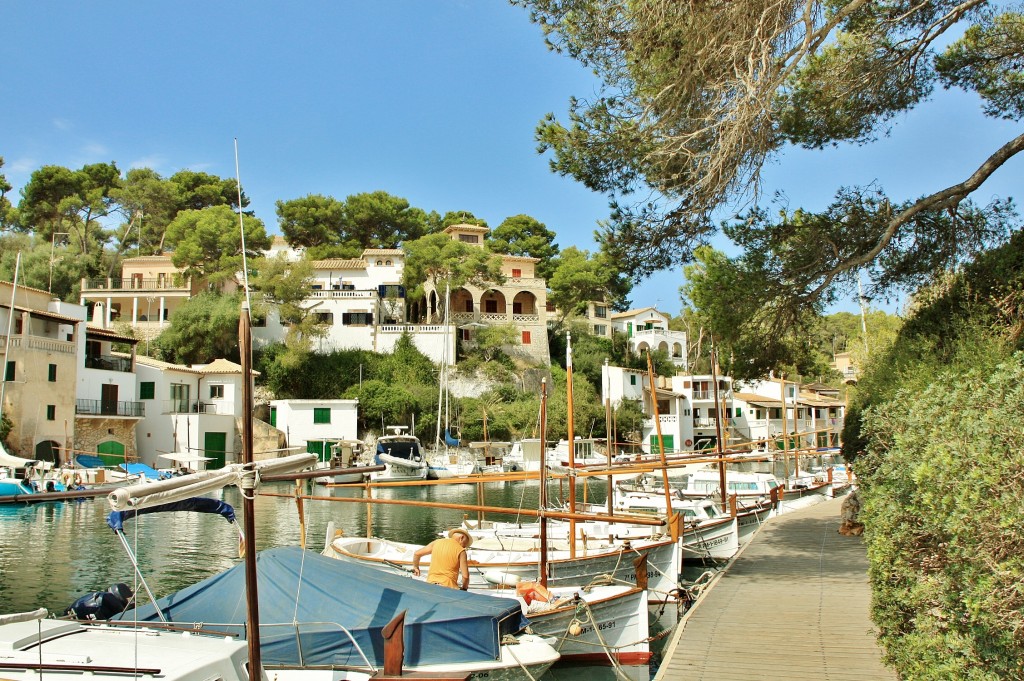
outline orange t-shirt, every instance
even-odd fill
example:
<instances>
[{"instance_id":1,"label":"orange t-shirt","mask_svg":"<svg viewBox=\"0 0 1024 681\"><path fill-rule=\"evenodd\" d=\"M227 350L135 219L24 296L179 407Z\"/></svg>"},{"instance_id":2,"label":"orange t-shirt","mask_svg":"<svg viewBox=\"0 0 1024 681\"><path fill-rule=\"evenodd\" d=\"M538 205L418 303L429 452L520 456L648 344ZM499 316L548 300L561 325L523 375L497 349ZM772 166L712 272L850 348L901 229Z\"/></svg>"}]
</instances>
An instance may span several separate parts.
<instances>
[{"instance_id":1,"label":"orange t-shirt","mask_svg":"<svg viewBox=\"0 0 1024 681\"><path fill-rule=\"evenodd\" d=\"M449 538L435 540L430 556L430 564L426 582L436 584L458 589L458 583L460 556L466 550L458 540Z\"/></svg>"}]
</instances>

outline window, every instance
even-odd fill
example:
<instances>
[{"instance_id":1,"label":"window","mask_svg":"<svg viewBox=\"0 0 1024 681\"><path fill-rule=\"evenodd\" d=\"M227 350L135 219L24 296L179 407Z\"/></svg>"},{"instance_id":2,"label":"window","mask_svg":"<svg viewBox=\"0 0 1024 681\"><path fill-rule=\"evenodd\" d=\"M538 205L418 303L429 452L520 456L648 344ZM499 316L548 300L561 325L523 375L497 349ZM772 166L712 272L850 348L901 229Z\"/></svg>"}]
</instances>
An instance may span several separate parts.
<instances>
[{"instance_id":1,"label":"window","mask_svg":"<svg viewBox=\"0 0 1024 681\"><path fill-rule=\"evenodd\" d=\"M603 336L607 335L607 325L602 324L594 325L594 331L595 335Z\"/></svg>"},{"instance_id":2,"label":"window","mask_svg":"<svg viewBox=\"0 0 1024 681\"><path fill-rule=\"evenodd\" d=\"M56 409L55 405L47 405L46 412L46 419L50 421L55 421L55 413Z\"/></svg>"},{"instance_id":3,"label":"window","mask_svg":"<svg viewBox=\"0 0 1024 681\"><path fill-rule=\"evenodd\" d=\"M224 384L211 384L210 387L210 393L209 395L211 399L220 399L224 398Z\"/></svg>"},{"instance_id":4,"label":"window","mask_svg":"<svg viewBox=\"0 0 1024 681\"><path fill-rule=\"evenodd\" d=\"M155 395L155 382L141 382L139 386L139 399L154 399Z\"/></svg>"},{"instance_id":5,"label":"window","mask_svg":"<svg viewBox=\"0 0 1024 681\"><path fill-rule=\"evenodd\" d=\"M381 260L377 260L376 263L377 266L381 266L383 265L383 261Z\"/></svg>"},{"instance_id":6,"label":"window","mask_svg":"<svg viewBox=\"0 0 1024 681\"><path fill-rule=\"evenodd\" d=\"M57 364L48 364L48 382L57 382Z\"/></svg>"},{"instance_id":7,"label":"window","mask_svg":"<svg viewBox=\"0 0 1024 681\"><path fill-rule=\"evenodd\" d=\"M607 306L599 305L594 307L594 313L595 317L603 319L607 317Z\"/></svg>"},{"instance_id":8,"label":"window","mask_svg":"<svg viewBox=\"0 0 1024 681\"><path fill-rule=\"evenodd\" d=\"M636 375L630 375L630 385L636 386Z\"/></svg>"},{"instance_id":9,"label":"window","mask_svg":"<svg viewBox=\"0 0 1024 681\"><path fill-rule=\"evenodd\" d=\"M531 345L531 331L522 331L522 345Z\"/></svg>"},{"instance_id":10,"label":"window","mask_svg":"<svg viewBox=\"0 0 1024 681\"><path fill-rule=\"evenodd\" d=\"M10 381L15 380L16 372L16 366L14 361L8 361L6 365L5 380Z\"/></svg>"},{"instance_id":11,"label":"window","mask_svg":"<svg viewBox=\"0 0 1024 681\"><path fill-rule=\"evenodd\" d=\"M522 270L520 269L513 268L512 271L512 277L515 278L521 278L522 276Z\"/></svg>"},{"instance_id":12,"label":"window","mask_svg":"<svg viewBox=\"0 0 1024 681\"><path fill-rule=\"evenodd\" d=\"M333 317L334 317L333 313L327 312L318 312L313 315L317 324L328 325L328 326L333 325L334 321Z\"/></svg>"},{"instance_id":13,"label":"window","mask_svg":"<svg viewBox=\"0 0 1024 681\"><path fill-rule=\"evenodd\" d=\"M322 284L313 284L311 287L312 290L322 290L323 288Z\"/></svg>"},{"instance_id":14,"label":"window","mask_svg":"<svg viewBox=\"0 0 1024 681\"><path fill-rule=\"evenodd\" d=\"M386 260L385 265L388 266L392 266L392 264L393 264L391 260Z\"/></svg>"},{"instance_id":15,"label":"window","mask_svg":"<svg viewBox=\"0 0 1024 681\"><path fill-rule=\"evenodd\" d=\"M498 313L498 309L497 300L492 299L484 301L484 312L494 314Z\"/></svg>"},{"instance_id":16,"label":"window","mask_svg":"<svg viewBox=\"0 0 1024 681\"><path fill-rule=\"evenodd\" d=\"M190 401L190 386L186 384L170 384L170 390L171 408L173 413L188 413Z\"/></svg>"},{"instance_id":17,"label":"window","mask_svg":"<svg viewBox=\"0 0 1024 681\"><path fill-rule=\"evenodd\" d=\"M366 312L351 312L342 314L342 324L348 326L364 326L373 324L373 317L372 313Z\"/></svg>"},{"instance_id":18,"label":"window","mask_svg":"<svg viewBox=\"0 0 1024 681\"><path fill-rule=\"evenodd\" d=\"M331 412L330 408L313 408L313 424L327 424L331 423Z\"/></svg>"},{"instance_id":19,"label":"window","mask_svg":"<svg viewBox=\"0 0 1024 681\"><path fill-rule=\"evenodd\" d=\"M23 332L23 320L20 316L15 319L14 332L15 335L21 335Z\"/></svg>"},{"instance_id":20,"label":"window","mask_svg":"<svg viewBox=\"0 0 1024 681\"><path fill-rule=\"evenodd\" d=\"M546 312L554 312L556 311L556 307L554 303L552 302L547 302L546 300L545 304L545 308Z\"/></svg>"},{"instance_id":21,"label":"window","mask_svg":"<svg viewBox=\"0 0 1024 681\"><path fill-rule=\"evenodd\" d=\"M742 408L737 407L735 410L735 417L739 419L742 415Z\"/></svg>"},{"instance_id":22,"label":"window","mask_svg":"<svg viewBox=\"0 0 1024 681\"><path fill-rule=\"evenodd\" d=\"M459 234L459 241L464 243L473 244L479 244L479 236L475 234Z\"/></svg>"},{"instance_id":23,"label":"window","mask_svg":"<svg viewBox=\"0 0 1024 681\"><path fill-rule=\"evenodd\" d=\"M473 308L473 303L472 299L469 299L465 301L465 311L470 313L474 311Z\"/></svg>"}]
</instances>

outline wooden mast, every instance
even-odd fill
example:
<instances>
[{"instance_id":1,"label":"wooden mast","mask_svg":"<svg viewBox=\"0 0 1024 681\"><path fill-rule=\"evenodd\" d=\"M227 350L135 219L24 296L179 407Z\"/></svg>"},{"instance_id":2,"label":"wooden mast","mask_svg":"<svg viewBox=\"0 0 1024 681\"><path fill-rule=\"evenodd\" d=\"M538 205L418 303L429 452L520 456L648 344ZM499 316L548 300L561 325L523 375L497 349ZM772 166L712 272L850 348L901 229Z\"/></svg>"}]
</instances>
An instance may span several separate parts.
<instances>
[{"instance_id":1,"label":"wooden mast","mask_svg":"<svg viewBox=\"0 0 1024 681\"><path fill-rule=\"evenodd\" d=\"M545 377L541 384L541 400L539 436L540 440L539 502L540 524L540 570L539 580L542 586L546 587L547 581L546 557L548 544L546 515L547 507L546 476L546 439L547 417L547 382Z\"/></svg>"},{"instance_id":2,"label":"wooden mast","mask_svg":"<svg viewBox=\"0 0 1024 681\"><path fill-rule=\"evenodd\" d=\"M717 370L717 354L713 338L712 336L711 347L711 364L714 400L716 407L716 417L715 421L716 433L716 449L718 457L718 463L721 503L723 511L727 511L727 483L722 438L723 440L722 422L723 410L719 398Z\"/></svg>"},{"instance_id":3,"label":"wooden mast","mask_svg":"<svg viewBox=\"0 0 1024 681\"><path fill-rule=\"evenodd\" d=\"M612 412L610 398L610 385L609 362L607 357L604 364L605 402L606 428L606 443L607 465L609 469L612 467L613 455ZM613 476L609 475L607 479L607 511L609 515L613 515Z\"/></svg>"},{"instance_id":4,"label":"wooden mast","mask_svg":"<svg viewBox=\"0 0 1024 681\"><path fill-rule=\"evenodd\" d=\"M672 504L671 488L669 483L667 462L661 428L656 392L655 377L651 355L648 349L647 354L648 374L653 413L659 450L666 506L666 522L669 526L671 536L674 541L678 540L677 524L673 522L674 514Z\"/></svg>"},{"instance_id":5,"label":"wooden mast","mask_svg":"<svg viewBox=\"0 0 1024 681\"><path fill-rule=\"evenodd\" d=\"M782 415L783 454L784 474L785 478L783 482L783 489L788 483L789 474L788 451L788 429L786 391L786 382L784 376L781 381Z\"/></svg>"},{"instance_id":6,"label":"wooden mast","mask_svg":"<svg viewBox=\"0 0 1024 681\"><path fill-rule=\"evenodd\" d=\"M569 509L570 513L575 513L576 495L575 458L573 383L572 353L571 344L571 333L567 332L566 364L567 380L567 425L569 477L568 482ZM570 520L569 527L569 542L570 558L576 558L576 524L575 520Z\"/></svg>"},{"instance_id":7,"label":"wooden mast","mask_svg":"<svg viewBox=\"0 0 1024 681\"><path fill-rule=\"evenodd\" d=\"M255 471L250 468L253 461L253 398L250 314L248 302L243 302L239 322L238 334L242 366L242 462L248 467L242 479L243 495L243 518L244 532L249 544L245 552L246 597L247 601L247 632L250 674L255 674L262 669L261 660L257 578L254 508L255 489Z\"/></svg>"}]
</instances>

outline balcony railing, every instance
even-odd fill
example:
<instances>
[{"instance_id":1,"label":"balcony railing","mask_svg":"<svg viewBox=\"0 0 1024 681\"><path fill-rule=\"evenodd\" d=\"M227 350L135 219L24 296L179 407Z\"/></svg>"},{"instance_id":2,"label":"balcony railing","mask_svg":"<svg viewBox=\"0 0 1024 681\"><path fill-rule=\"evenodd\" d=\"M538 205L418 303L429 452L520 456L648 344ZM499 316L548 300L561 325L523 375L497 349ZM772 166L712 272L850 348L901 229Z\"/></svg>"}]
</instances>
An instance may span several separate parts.
<instances>
[{"instance_id":1,"label":"balcony railing","mask_svg":"<svg viewBox=\"0 0 1024 681\"><path fill-rule=\"evenodd\" d=\"M225 401L216 401L208 402L189 400L170 399L162 402L163 414L194 413L216 415L232 415L234 412L234 403Z\"/></svg>"},{"instance_id":2,"label":"balcony railing","mask_svg":"<svg viewBox=\"0 0 1024 681\"><path fill-rule=\"evenodd\" d=\"M144 402L76 399L76 415L112 416L135 417L141 418L145 416Z\"/></svg>"},{"instance_id":3,"label":"balcony railing","mask_svg":"<svg viewBox=\"0 0 1024 681\"><path fill-rule=\"evenodd\" d=\"M99 355L97 356L86 356L85 361L84 368L132 373L132 362L130 358L105 355Z\"/></svg>"},{"instance_id":4,"label":"balcony railing","mask_svg":"<svg viewBox=\"0 0 1024 681\"><path fill-rule=\"evenodd\" d=\"M85 289L90 290L173 290L190 289L189 283L180 277L169 277L162 279L157 278L151 279L146 278L110 279L93 279L86 282Z\"/></svg>"}]
</instances>

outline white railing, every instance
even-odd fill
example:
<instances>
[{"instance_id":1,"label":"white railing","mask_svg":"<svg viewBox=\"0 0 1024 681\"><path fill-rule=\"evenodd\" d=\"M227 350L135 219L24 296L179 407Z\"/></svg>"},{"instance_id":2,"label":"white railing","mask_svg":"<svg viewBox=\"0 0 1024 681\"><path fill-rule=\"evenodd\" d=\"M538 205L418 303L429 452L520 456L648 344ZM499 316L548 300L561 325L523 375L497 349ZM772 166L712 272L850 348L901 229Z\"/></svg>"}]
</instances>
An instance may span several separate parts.
<instances>
[{"instance_id":1,"label":"white railing","mask_svg":"<svg viewBox=\"0 0 1024 681\"><path fill-rule=\"evenodd\" d=\"M378 293L374 290L338 290L328 289L311 290L310 297L315 298L342 299L365 298L375 298Z\"/></svg>"},{"instance_id":2,"label":"white railing","mask_svg":"<svg viewBox=\"0 0 1024 681\"><path fill-rule=\"evenodd\" d=\"M480 321L503 322L508 321L508 317L507 313L480 313Z\"/></svg>"},{"instance_id":3,"label":"white railing","mask_svg":"<svg viewBox=\"0 0 1024 681\"><path fill-rule=\"evenodd\" d=\"M528 323L535 323L539 322L539 315L533 314L513 314L513 322Z\"/></svg>"},{"instance_id":4,"label":"white railing","mask_svg":"<svg viewBox=\"0 0 1024 681\"><path fill-rule=\"evenodd\" d=\"M12 336L10 340L10 348L24 348L33 349L48 352L54 352L62 354L75 354L77 351L77 344L72 341L65 341L36 336ZM7 336L0 336L0 350L6 347L7 341ZM23 339L26 341L25 345L21 344Z\"/></svg>"},{"instance_id":5,"label":"white railing","mask_svg":"<svg viewBox=\"0 0 1024 681\"><path fill-rule=\"evenodd\" d=\"M694 427L701 428L705 428L716 427L717 419L711 418L694 418Z\"/></svg>"},{"instance_id":6,"label":"white railing","mask_svg":"<svg viewBox=\"0 0 1024 681\"><path fill-rule=\"evenodd\" d=\"M418 325L408 324L406 325L382 325L378 327L380 333L395 334L400 334L406 332L417 334L430 334L445 333L446 329L444 325Z\"/></svg>"}]
</instances>

